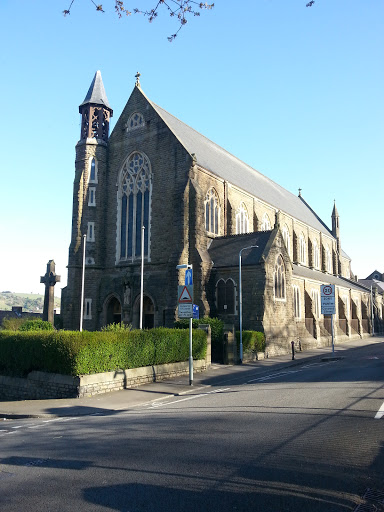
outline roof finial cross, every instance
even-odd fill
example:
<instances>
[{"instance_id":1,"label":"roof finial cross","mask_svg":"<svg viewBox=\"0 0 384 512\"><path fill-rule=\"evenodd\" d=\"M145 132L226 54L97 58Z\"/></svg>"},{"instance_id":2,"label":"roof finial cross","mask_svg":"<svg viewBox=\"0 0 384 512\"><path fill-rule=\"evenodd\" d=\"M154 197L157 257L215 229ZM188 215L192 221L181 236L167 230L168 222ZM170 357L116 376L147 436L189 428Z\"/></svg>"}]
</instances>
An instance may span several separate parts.
<instances>
[{"instance_id":1,"label":"roof finial cross","mask_svg":"<svg viewBox=\"0 0 384 512\"><path fill-rule=\"evenodd\" d=\"M140 86L140 77L141 75L138 71L135 76L136 80L135 84L136 86Z\"/></svg>"},{"instance_id":2,"label":"roof finial cross","mask_svg":"<svg viewBox=\"0 0 384 512\"><path fill-rule=\"evenodd\" d=\"M301 193L302 189L300 188L298 189L299 193L299 197L301 197Z\"/></svg>"}]
</instances>

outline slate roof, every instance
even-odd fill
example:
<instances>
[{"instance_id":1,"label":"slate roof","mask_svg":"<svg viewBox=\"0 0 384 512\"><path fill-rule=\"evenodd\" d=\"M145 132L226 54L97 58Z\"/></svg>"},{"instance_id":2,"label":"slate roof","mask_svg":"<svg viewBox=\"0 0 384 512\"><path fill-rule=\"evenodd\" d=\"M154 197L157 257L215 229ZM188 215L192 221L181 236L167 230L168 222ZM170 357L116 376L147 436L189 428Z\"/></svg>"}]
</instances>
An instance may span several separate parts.
<instances>
[{"instance_id":1,"label":"slate roof","mask_svg":"<svg viewBox=\"0 0 384 512\"><path fill-rule=\"evenodd\" d=\"M285 189L225 150L148 99L157 113L164 121L188 152L195 155L198 165L257 197L275 208L279 209L300 221L327 235L332 235L330 230L313 211L302 198L295 195Z\"/></svg>"},{"instance_id":2,"label":"slate roof","mask_svg":"<svg viewBox=\"0 0 384 512\"><path fill-rule=\"evenodd\" d=\"M87 104L92 104L103 105L111 111L112 111L107 98L100 71L98 70L95 75L84 100L80 105L79 108Z\"/></svg>"},{"instance_id":3,"label":"slate roof","mask_svg":"<svg viewBox=\"0 0 384 512\"><path fill-rule=\"evenodd\" d=\"M208 251L210 257L213 263L213 268L226 267L239 267L239 253L242 248L254 245L259 246L242 252L242 266L255 265L259 263L267 243L270 238L272 231L264 231L239 235L234 235L223 237L218 237L213 239Z\"/></svg>"},{"instance_id":4,"label":"slate roof","mask_svg":"<svg viewBox=\"0 0 384 512\"><path fill-rule=\"evenodd\" d=\"M350 288L355 290L367 292L366 287L356 282L343 277L339 277L306 267L301 265L293 264L293 276L296 276L314 280L319 281L324 284L333 284L342 287Z\"/></svg>"},{"instance_id":5,"label":"slate roof","mask_svg":"<svg viewBox=\"0 0 384 512\"><path fill-rule=\"evenodd\" d=\"M384 282L374 279L359 279L358 282L370 290L372 285L372 288L377 288L379 293L384 293Z\"/></svg>"}]
</instances>

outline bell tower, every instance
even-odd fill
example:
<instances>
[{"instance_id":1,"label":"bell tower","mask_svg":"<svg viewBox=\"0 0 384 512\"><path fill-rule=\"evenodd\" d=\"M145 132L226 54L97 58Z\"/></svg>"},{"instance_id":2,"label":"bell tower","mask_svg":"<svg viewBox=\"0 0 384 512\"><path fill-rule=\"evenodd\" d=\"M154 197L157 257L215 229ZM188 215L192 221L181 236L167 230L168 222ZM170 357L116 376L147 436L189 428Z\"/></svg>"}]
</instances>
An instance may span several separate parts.
<instances>
[{"instance_id":1,"label":"bell tower","mask_svg":"<svg viewBox=\"0 0 384 512\"><path fill-rule=\"evenodd\" d=\"M73 194L72 229L68 263L68 284L65 294L65 309L63 313L64 327L77 329L80 321L80 304L84 238L86 234L85 268L86 266L85 295L86 312L88 319L83 328L96 328L92 324L92 309L96 307L96 296L90 285L91 279L97 279L98 273L102 272L103 259L103 220L105 213L103 209L107 168L109 125L113 112L109 104L105 91L100 71L97 70L84 100L79 107L79 112L81 116L81 124L80 139L76 145L76 156Z\"/></svg>"},{"instance_id":2,"label":"bell tower","mask_svg":"<svg viewBox=\"0 0 384 512\"><path fill-rule=\"evenodd\" d=\"M81 123L81 133L80 140L95 139L98 141L102 141L107 142L109 134L109 125L110 119L113 115L113 112L109 105L105 91L100 71L97 71L94 77L84 101L79 105L79 112L82 116Z\"/></svg>"}]
</instances>

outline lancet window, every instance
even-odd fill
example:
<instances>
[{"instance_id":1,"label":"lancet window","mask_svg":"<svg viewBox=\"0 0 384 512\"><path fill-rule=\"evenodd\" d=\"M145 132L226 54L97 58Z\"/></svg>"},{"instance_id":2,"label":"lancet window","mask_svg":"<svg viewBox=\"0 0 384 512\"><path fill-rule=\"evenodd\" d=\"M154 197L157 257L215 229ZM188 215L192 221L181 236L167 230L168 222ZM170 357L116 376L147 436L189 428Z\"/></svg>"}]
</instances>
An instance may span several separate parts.
<instances>
[{"instance_id":1,"label":"lancet window","mask_svg":"<svg viewBox=\"0 0 384 512\"><path fill-rule=\"evenodd\" d=\"M276 261L274 271L274 294L276 299L285 299L286 297L285 271L284 261L281 255L279 255Z\"/></svg>"},{"instance_id":2,"label":"lancet window","mask_svg":"<svg viewBox=\"0 0 384 512\"><path fill-rule=\"evenodd\" d=\"M261 231L266 231L271 230L271 224L269 216L265 213L262 218L261 228Z\"/></svg>"},{"instance_id":3,"label":"lancet window","mask_svg":"<svg viewBox=\"0 0 384 512\"><path fill-rule=\"evenodd\" d=\"M321 268L320 267L320 252L318 243L316 239L313 242L313 267L317 269Z\"/></svg>"},{"instance_id":4,"label":"lancet window","mask_svg":"<svg viewBox=\"0 0 384 512\"><path fill-rule=\"evenodd\" d=\"M237 211L236 216L236 234L241 234L248 233L249 231L249 221L248 212L244 203L241 203Z\"/></svg>"},{"instance_id":5,"label":"lancet window","mask_svg":"<svg viewBox=\"0 0 384 512\"><path fill-rule=\"evenodd\" d=\"M306 264L306 243L305 239L304 234L302 234L300 235L299 244L299 262L302 264Z\"/></svg>"},{"instance_id":6,"label":"lancet window","mask_svg":"<svg viewBox=\"0 0 384 512\"><path fill-rule=\"evenodd\" d=\"M290 236L288 227L285 225L283 228L282 233L283 239L285 243L288 253L290 254Z\"/></svg>"},{"instance_id":7,"label":"lancet window","mask_svg":"<svg viewBox=\"0 0 384 512\"><path fill-rule=\"evenodd\" d=\"M300 290L298 286L294 284L293 289L293 304L294 314L295 318L300 318L301 316L300 297Z\"/></svg>"},{"instance_id":8,"label":"lancet window","mask_svg":"<svg viewBox=\"0 0 384 512\"><path fill-rule=\"evenodd\" d=\"M149 257L151 197L152 179L150 162L147 156L140 152L133 152L126 161L120 174L118 197L119 201L119 246L118 248L120 260L131 260L141 257L141 247L142 227L144 227L144 256Z\"/></svg>"},{"instance_id":9,"label":"lancet window","mask_svg":"<svg viewBox=\"0 0 384 512\"><path fill-rule=\"evenodd\" d=\"M219 233L219 222L220 210L219 199L216 191L213 187L208 190L206 195L205 204L205 221L206 231L213 234L218 235Z\"/></svg>"},{"instance_id":10,"label":"lancet window","mask_svg":"<svg viewBox=\"0 0 384 512\"><path fill-rule=\"evenodd\" d=\"M219 314L235 314L235 282L231 279L226 280L220 279L217 284L216 287L217 309Z\"/></svg>"}]
</instances>

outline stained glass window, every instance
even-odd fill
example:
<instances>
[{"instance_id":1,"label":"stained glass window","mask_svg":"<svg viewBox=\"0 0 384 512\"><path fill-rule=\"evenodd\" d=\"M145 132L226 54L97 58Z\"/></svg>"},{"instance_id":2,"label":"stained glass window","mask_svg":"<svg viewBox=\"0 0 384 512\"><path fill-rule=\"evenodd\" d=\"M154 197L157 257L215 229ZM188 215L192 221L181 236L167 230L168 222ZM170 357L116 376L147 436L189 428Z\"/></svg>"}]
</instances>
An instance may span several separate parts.
<instances>
[{"instance_id":1,"label":"stained glass window","mask_svg":"<svg viewBox=\"0 0 384 512\"><path fill-rule=\"evenodd\" d=\"M151 181L152 180L150 163L147 156L139 152L134 152L129 157L125 163L121 172L119 187L119 195L121 212L120 215L120 235L119 239L120 245L119 252L120 256L120 260L130 260L141 257L141 244L142 228L144 225L144 256L148 256L149 252L150 226L150 215Z\"/></svg>"}]
</instances>

